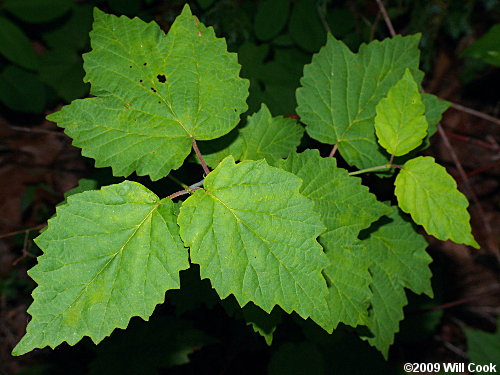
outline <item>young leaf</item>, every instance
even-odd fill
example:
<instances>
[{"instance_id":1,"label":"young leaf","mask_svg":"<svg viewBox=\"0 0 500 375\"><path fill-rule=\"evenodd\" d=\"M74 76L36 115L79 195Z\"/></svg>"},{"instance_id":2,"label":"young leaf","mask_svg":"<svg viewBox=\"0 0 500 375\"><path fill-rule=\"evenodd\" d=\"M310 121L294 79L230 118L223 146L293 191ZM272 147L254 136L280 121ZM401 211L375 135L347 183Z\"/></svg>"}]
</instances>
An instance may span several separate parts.
<instances>
[{"instance_id":1,"label":"young leaf","mask_svg":"<svg viewBox=\"0 0 500 375\"><path fill-rule=\"evenodd\" d=\"M281 157L285 157L295 151L301 140L304 130L294 119L279 116L273 118L269 110L265 104L262 104L261 109L253 115L248 117L248 123L240 132L245 144L240 160L257 160L265 158L268 163L272 163Z\"/></svg>"},{"instance_id":2,"label":"young leaf","mask_svg":"<svg viewBox=\"0 0 500 375\"><path fill-rule=\"evenodd\" d=\"M379 223L375 223L374 230L367 239L363 241L369 250L372 261L370 268L373 278L371 286L373 293L373 297L371 301L372 308L367 325L375 336L368 338L368 342L379 349L387 359L388 347L393 343L394 334L399 330L399 321L403 319L403 308L407 303L404 288L408 288L419 294L424 293L431 297L433 296L430 280L432 274L428 266L432 260L425 250L427 243L423 237L416 232L411 223L406 220L396 208L391 207L392 212Z\"/></svg>"},{"instance_id":3,"label":"young leaf","mask_svg":"<svg viewBox=\"0 0 500 375\"><path fill-rule=\"evenodd\" d=\"M422 143L422 139L426 136L428 125L424 114L426 107L422 101L418 86L408 68L402 77L389 91L387 97L382 99L376 106L375 127L376 134L379 142L391 155L399 156L404 155L414 149Z\"/></svg>"},{"instance_id":4,"label":"young leaf","mask_svg":"<svg viewBox=\"0 0 500 375\"><path fill-rule=\"evenodd\" d=\"M417 47L421 35L399 36L379 42L375 41L367 45L363 44L357 54L352 53L346 45L329 35L326 45L313 58L311 64L305 66L301 86L297 91L298 113L305 124L307 133L314 139L327 144L338 144L339 151L347 162L360 168L367 168L387 163L388 155L381 151L376 139L374 125L376 106L389 90L402 76L406 69L410 70L417 82L421 82L422 74L418 69L419 61L419 51Z\"/></svg>"},{"instance_id":5,"label":"young leaf","mask_svg":"<svg viewBox=\"0 0 500 375\"><path fill-rule=\"evenodd\" d=\"M170 170L180 167L190 151L192 139L201 140L215 139L227 133L237 125L240 114L247 109L245 101L248 94L248 81L238 77L240 68L235 55L227 52L224 40L216 38L213 29L202 25L186 5L166 36L156 23L146 23L137 18L116 17L96 10L94 15L95 19L91 39L92 51L84 56L85 81L91 83L91 91L96 97L76 101L47 118L58 123L82 150L82 154L96 159L96 167L112 166L114 175L126 176L135 171L140 175L148 175L154 180L164 177Z\"/></svg>"},{"instance_id":6,"label":"young leaf","mask_svg":"<svg viewBox=\"0 0 500 375\"><path fill-rule=\"evenodd\" d=\"M187 252L179 236L172 200L160 199L145 187L135 182L126 181L119 184L107 186L97 191L89 191L68 197L67 203L58 207L56 216L49 220L48 228L35 241L45 253L38 258L38 264L28 272L38 285L33 294L34 301L28 310L32 318L27 327L27 333L13 351L13 355L21 355L35 348L41 348L48 345L54 348L65 340L72 346L84 336L89 336L96 344L117 328L126 328L131 317L139 316L147 320L157 304L163 301L166 290L180 288L179 271L189 267Z\"/></svg>"},{"instance_id":7,"label":"young leaf","mask_svg":"<svg viewBox=\"0 0 500 375\"><path fill-rule=\"evenodd\" d=\"M297 175L304 181L299 192L313 201L315 210L320 213L327 230L320 237L320 242L324 247L331 264L324 271L330 282L328 301L330 308L328 324L322 327L329 331L335 328L340 322L354 326L365 323L367 316L368 302L371 296L369 285L371 281L371 277L368 271L370 257L357 237L360 231L385 214L390 213L390 208L376 199L361 182L360 178L349 176L345 169L338 168L334 158L321 158L317 150L309 150L299 154L293 154L288 159L279 161L276 165Z\"/></svg>"},{"instance_id":8,"label":"young leaf","mask_svg":"<svg viewBox=\"0 0 500 375\"><path fill-rule=\"evenodd\" d=\"M426 232L444 241L449 239L457 243L461 243L480 248L471 233L470 217L467 211L468 202L464 195L458 191L455 180L446 172L445 168L436 163L433 157L418 157L405 163L395 181L395 192L400 208L405 212L410 214L415 222L423 226Z\"/></svg>"},{"instance_id":9,"label":"young leaf","mask_svg":"<svg viewBox=\"0 0 500 375\"><path fill-rule=\"evenodd\" d=\"M319 321L328 319L326 297L328 290L322 272L328 265L328 260L316 238L324 229L319 216L313 209L313 203L298 192L302 182L298 177L281 169L271 167L264 161L245 161L235 165L233 157L228 156L206 177L203 190L198 190L183 203L178 218L181 236L186 246L190 247L191 261L200 265L200 277L209 279L222 299L233 293L241 307L250 301L268 313L278 304L288 313L295 311L304 318L314 315Z\"/></svg>"}]
</instances>

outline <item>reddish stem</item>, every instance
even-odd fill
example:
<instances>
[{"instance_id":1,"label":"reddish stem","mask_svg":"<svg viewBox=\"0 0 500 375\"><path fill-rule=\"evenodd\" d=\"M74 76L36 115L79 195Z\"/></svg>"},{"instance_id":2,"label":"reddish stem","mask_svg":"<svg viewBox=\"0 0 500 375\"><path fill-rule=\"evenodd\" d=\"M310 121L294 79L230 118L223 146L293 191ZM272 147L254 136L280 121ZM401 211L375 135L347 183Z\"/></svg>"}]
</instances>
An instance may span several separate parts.
<instances>
[{"instance_id":1,"label":"reddish stem","mask_svg":"<svg viewBox=\"0 0 500 375\"><path fill-rule=\"evenodd\" d=\"M210 172L210 170L207 165L200 151L194 138L192 138L193 144L192 142L192 146L201 164L204 171L205 175L208 175Z\"/></svg>"},{"instance_id":2,"label":"reddish stem","mask_svg":"<svg viewBox=\"0 0 500 375\"><path fill-rule=\"evenodd\" d=\"M329 157L333 157L335 154L338 148L338 144L335 144L332 149L329 155Z\"/></svg>"}]
</instances>

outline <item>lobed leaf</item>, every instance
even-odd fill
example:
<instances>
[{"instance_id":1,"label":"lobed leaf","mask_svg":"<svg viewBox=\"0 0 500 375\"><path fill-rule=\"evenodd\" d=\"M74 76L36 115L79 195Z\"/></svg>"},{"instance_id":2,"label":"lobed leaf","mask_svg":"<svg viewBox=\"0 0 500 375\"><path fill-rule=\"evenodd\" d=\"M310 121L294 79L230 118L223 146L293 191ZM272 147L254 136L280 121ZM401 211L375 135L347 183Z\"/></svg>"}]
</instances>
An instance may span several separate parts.
<instances>
[{"instance_id":1,"label":"lobed leaf","mask_svg":"<svg viewBox=\"0 0 500 375\"><path fill-rule=\"evenodd\" d=\"M304 319L311 316L320 324L328 318L326 297L328 290L322 272L328 265L328 260L316 238L324 229L319 216L313 209L313 203L298 192L302 181L291 173L269 166L264 160L235 163L230 155L225 159L205 179L204 188L197 191L182 204L178 219L181 236L186 246L190 247L190 258L193 263L199 264L201 277L209 279L222 299L233 293L241 307L251 301L268 313L278 304L288 313L295 311Z\"/></svg>"},{"instance_id":2,"label":"lobed leaf","mask_svg":"<svg viewBox=\"0 0 500 375\"><path fill-rule=\"evenodd\" d=\"M399 330L399 321L403 319L403 308L407 303L404 288L408 288L419 294L424 293L431 297L433 296L430 281L432 274L428 266L432 260L425 250L427 246L426 240L416 232L411 223L405 219L395 207L391 207L392 212L375 224L369 237L363 241L369 251L372 262L370 268L373 278L371 286L373 293L370 316L367 325L375 336L368 338L369 343L379 349L386 358L395 333Z\"/></svg>"},{"instance_id":3,"label":"lobed leaf","mask_svg":"<svg viewBox=\"0 0 500 375\"><path fill-rule=\"evenodd\" d=\"M278 159L283 157L287 157L290 153L295 152L301 140L304 130L294 119L289 118L285 118L281 116L273 117L265 104L262 104L261 109L254 114L248 117L246 126L241 129L240 133L244 143L244 150L239 160L257 160L265 158L268 163L272 163Z\"/></svg>"},{"instance_id":4,"label":"lobed leaf","mask_svg":"<svg viewBox=\"0 0 500 375\"><path fill-rule=\"evenodd\" d=\"M362 185L360 178L349 176L346 170L337 167L335 158L321 158L317 150L308 150L300 154L292 154L288 159L279 161L276 165L295 174L304 181L299 192L313 201L315 210L320 214L327 229L320 237L320 243L323 245L331 264L325 269L325 273L330 283L328 299L329 309L329 319L327 324L322 327L331 332L340 322L354 326L365 323L368 315L367 310L371 292L369 288L371 277L368 270L370 263L370 256L361 242L357 238L360 230L364 229L383 215L389 213L390 209L384 204L376 200L375 196L369 193L368 188Z\"/></svg>"},{"instance_id":5,"label":"lobed leaf","mask_svg":"<svg viewBox=\"0 0 500 375\"><path fill-rule=\"evenodd\" d=\"M420 34L408 36L397 36L393 38L362 45L356 55L342 42L329 35L325 46L313 58L311 64L304 67L304 74L301 80L301 86L296 93L298 105L297 112L306 126L306 131L313 138L326 144L338 144L339 152L348 163L361 169L386 164L389 156L378 146L375 134L374 123L376 112L376 106L382 98L386 96L389 90L403 75L407 68L419 83L423 74L418 70L419 60L419 51L417 47L420 38Z\"/></svg>"},{"instance_id":6,"label":"lobed leaf","mask_svg":"<svg viewBox=\"0 0 500 375\"><path fill-rule=\"evenodd\" d=\"M38 264L28 272L38 285L33 294L34 301L27 312L33 317L28 325L26 334L13 351L13 355L21 355L35 348L41 348L48 345L53 348L65 341L72 345L80 341L83 336L89 336L96 344L117 328L126 328L131 317L138 316L147 320L157 304L163 302L166 290L180 288L179 271L189 267L188 255L179 236L172 200L160 199L145 187L135 182L126 181L119 184L107 186L99 190L86 192L69 196L66 204L58 206L56 216L49 220L49 226L35 241L44 252L38 259Z\"/></svg>"},{"instance_id":7,"label":"lobed leaf","mask_svg":"<svg viewBox=\"0 0 500 375\"><path fill-rule=\"evenodd\" d=\"M135 171L140 175L148 175L154 180L164 177L173 169L179 168L191 150L192 139L201 140L215 139L227 133L237 125L240 114L247 109L245 101L248 94L248 81L238 77L240 66L237 62L236 55L228 53L224 40L216 37L212 28L208 28L201 24L186 5L166 36L156 23L146 23L137 18L117 17L95 10L95 18L91 38L92 51L84 56L85 81L91 83L91 93L97 97L76 101L47 118L58 123L82 150L82 154L96 159L96 167L112 166L114 175L126 176Z\"/></svg>"},{"instance_id":8,"label":"lobed leaf","mask_svg":"<svg viewBox=\"0 0 500 375\"><path fill-rule=\"evenodd\" d=\"M404 155L411 151L421 144L427 133L428 125L424 114L426 107L422 101L418 86L408 68L402 77L389 91L387 97L383 98L376 106L375 127L376 134L379 142L391 155L399 156Z\"/></svg>"},{"instance_id":9,"label":"lobed leaf","mask_svg":"<svg viewBox=\"0 0 500 375\"><path fill-rule=\"evenodd\" d=\"M405 163L395 181L395 192L399 205L403 211L410 214L415 222L423 226L426 232L444 241L449 239L457 243L461 243L480 248L471 233L470 217L467 211L468 202L464 195L458 191L455 180L446 172L445 168L436 163L433 157L418 157Z\"/></svg>"}]
</instances>

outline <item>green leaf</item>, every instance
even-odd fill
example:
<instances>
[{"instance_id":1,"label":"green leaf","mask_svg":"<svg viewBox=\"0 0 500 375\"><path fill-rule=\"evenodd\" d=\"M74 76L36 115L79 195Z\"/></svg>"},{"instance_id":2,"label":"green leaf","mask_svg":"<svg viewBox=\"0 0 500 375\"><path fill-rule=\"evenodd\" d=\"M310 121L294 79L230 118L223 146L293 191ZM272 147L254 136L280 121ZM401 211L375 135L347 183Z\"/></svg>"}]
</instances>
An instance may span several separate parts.
<instances>
[{"instance_id":1,"label":"green leaf","mask_svg":"<svg viewBox=\"0 0 500 375\"><path fill-rule=\"evenodd\" d=\"M324 45L326 38L326 33L319 15L316 1L312 0L297 0L294 5L291 14L289 24L289 32L291 37L296 44L307 51L312 52L316 52Z\"/></svg>"},{"instance_id":2,"label":"green leaf","mask_svg":"<svg viewBox=\"0 0 500 375\"><path fill-rule=\"evenodd\" d=\"M46 99L45 89L38 76L35 74L13 65L8 65L0 74L0 101L12 109L19 111L33 113L38 113L43 111L45 107Z\"/></svg>"},{"instance_id":3,"label":"green leaf","mask_svg":"<svg viewBox=\"0 0 500 375\"><path fill-rule=\"evenodd\" d=\"M65 341L72 345L80 341L83 336L88 336L97 344L117 328L126 328L131 317L138 316L147 320L152 313L156 305L164 301L165 290L179 288L179 271L189 267L187 252L179 236L172 200L160 198L138 183L126 181L119 184L107 186L97 191L90 191L70 196L66 204L58 206L56 216L49 220L48 228L35 241L44 252L38 259L38 264L28 272L38 285L33 294L34 301L27 312L33 317L28 325L26 334L13 351L13 355L21 355L35 348L41 348L48 345L53 348Z\"/></svg>"},{"instance_id":4,"label":"green leaf","mask_svg":"<svg viewBox=\"0 0 500 375\"><path fill-rule=\"evenodd\" d=\"M280 116L273 118L269 110L265 104L262 104L261 109L254 114L248 117L246 126L240 130L241 136L244 142L244 150L241 156L240 160L257 160L265 158L269 164L280 158L288 156L291 153L296 151L305 130L293 119Z\"/></svg>"},{"instance_id":5,"label":"green leaf","mask_svg":"<svg viewBox=\"0 0 500 375\"><path fill-rule=\"evenodd\" d=\"M326 296L328 292L326 282L321 273L328 265L328 260L316 239L324 228L318 215L313 209L313 203L298 192L302 182L298 177L281 169L271 167L264 161L245 161L235 165L233 157L228 156L205 178L204 189L198 190L183 203L178 219L181 236L186 246L190 247L190 258L193 263L199 264L201 277L209 279L222 299L233 293L241 307L251 301L268 313L278 304L288 313L295 311L304 318L314 315L319 323L328 318Z\"/></svg>"},{"instance_id":6,"label":"green leaf","mask_svg":"<svg viewBox=\"0 0 500 375\"><path fill-rule=\"evenodd\" d=\"M242 310L243 316L248 323L246 324L251 326L253 330L264 338L267 345L270 346L273 340L273 335L277 327L281 320L281 310L276 308L273 309L270 314L267 313L253 304L249 303Z\"/></svg>"},{"instance_id":7,"label":"green leaf","mask_svg":"<svg viewBox=\"0 0 500 375\"><path fill-rule=\"evenodd\" d=\"M6 18L0 16L0 54L4 56L9 60L25 68L32 70L36 69L38 65L37 57L30 41L21 28Z\"/></svg>"},{"instance_id":8,"label":"green leaf","mask_svg":"<svg viewBox=\"0 0 500 375\"><path fill-rule=\"evenodd\" d=\"M461 243L480 248L471 233L470 217L467 211L468 202L466 198L457 188L455 180L446 172L445 168L436 163L433 157L418 157L405 163L395 181L395 192L399 205L403 211L410 214L415 222L423 226L426 232L444 241L449 239L457 243Z\"/></svg>"},{"instance_id":9,"label":"green leaf","mask_svg":"<svg viewBox=\"0 0 500 375\"><path fill-rule=\"evenodd\" d=\"M84 83L82 80L85 74L82 66L83 62L80 56L73 50L59 49L55 49L40 56L41 65L40 68L40 80L53 88L59 96L68 102L84 96L88 93L90 85Z\"/></svg>"},{"instance_id":10,"label":"green leaf","mask_svg":"<svg viewBox=\"0 0 500 375\"><path fill-rule=\"evenodd\" d=\"M57 122L82 150L84 156L95 158L97 167L111 166L115 175L126 176L135 171L140 175L148 175L154 180L164 177L173 169L179 168L191 150L192 138L199 140L215 139L227 133L237 125L240 114L247 109L245 101L248 94L248 82L238 77L240 67L237 63L235 54L228 54L224 40L216 38L212 28L207 28L193 17L187 4L166 37L156 23L146 23L137 18L115 17L96 10L93 30L91 36L92 52L84 55L85 81L91 83L91 93L97 97L76 101L48 119Z\"/></svg>"},{"instance_id":11,"label":"green leaf","mask_svg":"<svg viewBox=\"0 0 500 375\"><path fill-rule=\"evenodd\" d=\"M399 36L379 42L374 41L367 45L362 45L356 55L342 42L329 35L326 45L313 58L311 64L305 66L301 86L296 93L298 105L297 112L301 117L301 121L306 124L306 131L312 138L327 144L338 144L339 152L348 163L361 169L386 164L389 156L379 147L375 135L374 122L376 106L381 99L386 96L390 88L402 77L407 67L417 82L421 82L422 74L418 69L419 59L419 51L417 47L420 38L418 34L404 37Z\"/></svg>"},{"instance_id":12,"label":"green leaf","mask_svg":"<svg viewBox=\"0 0 500 375\"><path fill-rule=\"evenodd\" d=\"M433 296L430 280L432 274L428 266L433 259L424 251L428 244L425 239L415 231L412 224L404 218L396 208L392 207L392 213L373 226L373 231L367 239L363 241L369 251L372 261L370 268L373 278L371 286L373 293L371 313L367 325L375 336L368 338L368 342L379 349L386 359L388 350L394 339L394 335L399 329L399 321L403 319L403 308L408 302L403 288L408 288L418 294L424 293L431 297Z\"/></svg>"},{"instance_id":13,"label":"green leaf","mask_svg":"<svg viewBox=\"0 0 500 375\"><path fill-rule=\"evenodd\" d=\"M437 124L441 121L442 115L451 105L451 102L440 99L436 96L428 93L422 93L421 96L426 109L425 111L425 115L428 125L427 134L422 143L422 145L417 149L421 150L426 148L430 145L429 138L434 135L437 130Z\"/></svg>"},{"instance_id":14,"label":"green leaf","mask_svg":"<svg viewBox=\"0 0 500 375\"><path fill-rule=\"evenodd\" d=\"M70 16L65 23L58 27L43 34L42 37L51 48L59 49L62 48L77 51L87 48L89 41L89 33L92 27L93 15L93 9L91 5L79 4L78 5L74 5Z\"/></svg>"},{"instance_id":15,"label":"green leaf","mask_svg":"<svg viewBox=\"0 0 500 375\"><path fill-rule=\"evenodd\" d=\"M49 21L61 16L69 10L73 2L69 0L5 0L2 7L22 20L29 23L41 23Z\"/></svg>"},{"instance_id":16,"label":"green leaf","mask_svg":"<svg viewBox=\"0 0 500 375\"><path fill-rule=\"evenodd\" d=\"M375 196L369 193L368 188L362 185L360 178L349 176L346 170L337 167L335 158L321 158L317 150L309 150L299 154L291 155L288 159L277 162L278 166L298 176L304 181L299 192L313 201L315 210L320 214L327 229L320 237L320 242L324 247L327 255L330 260L330 266L326 267L325 274L330 282L328 301L330 309L329 321L323 328L331 332L340 322L354 326L365 323L367 316L367 310L371 293L369 287L371 279L368 269L370 262L370 256L362 244L357 238L360 230L364 229L383 215L389 213L390 209L384 204L376 200Z\"/></svg>"},{"instance_id":17,"label":"green leaf","mask_svg":"<svg viewBox=\"0 0 500 375\"><path fill-rule=\"evenodd\" d=\"M236 128L229 133L217 139L209 141L201 141L197 143L207 165L214 168L224 159L231 154L236 160L240 160L242 154L244 150L244 142L238 129ZM196 162L200 162L199 161L196 157Z\"/></svg>"},{"instance_id":18,"label":"green leaf","mask_svg":"<svg viewBox=\"0 0 500 375\"><path fill-rule=\"evenodd\" d=\"M497 333L490 333L473 329L465 329L463 330L466 336L467 340L468 353L470 362L480 365L485 365L492 364L497 366L497 369L500 368L500 317L497 321Z\"/></svg>"},{"instance_id":19,"label":"green leaf","mask_svg":"<svg viewBox=\"0 0 500 375\"><path fill-rule=\"evenodd\" d=\"M267 40L271 39L279 34L286 24L290 5L290 0L263 0L259 2L255 18L254 27L256 37L261 40Z\"/></svg>"},{"instance_id":20,"label":"green leaf","mask_svg":"<svg viewBox=\"0 0 500 375\"><path fill-rule=\"evenodd\" d=\"M216 0L197 0L198 3L202 9L206 9L211 6L214 2Z\"/></svg>"},{"instance_id":21,"label":"green leaf","mask_svg":"<svg viewBox=\"0 0 500 375\"><path fill-rule=\"evenodd\" d=\"M480 38L461 53L461 57L465 56L470 57L479 58L487 63L495 66L500 67L500 24L497 23L491 27L489 31Z\"/></svg>"},{"instance_id":22,"label":"green leaf","mask_svg":"<svg viewBox=\"0 0 500 375\"><path fill-rule=\"evenodd\" d=\"M118 332L97 347L95 359L90 363L88 375L116 374L125 375L157 375L159 370L190 363L189 355L215 341L202 332L194 328L191 322L166 316L153 318L150 322L138 321L132 322L130 327L125 331Z\"/></svg>"},{"instance_id":23,"label":"green leaf","mask_svg":"<svg viewBox=\"0 0 500 375\"><path fill-rule=\"evenodd\" d=\"M392 155L399 156L404 155L411 151L421 144L423 139L427 133L428 124L424 115L426 108L421 98L418 86L408 68L402 77L389 91L387 97L380 100L376 107L375 128L379 143Z\"/></svg>"}]
</instances>

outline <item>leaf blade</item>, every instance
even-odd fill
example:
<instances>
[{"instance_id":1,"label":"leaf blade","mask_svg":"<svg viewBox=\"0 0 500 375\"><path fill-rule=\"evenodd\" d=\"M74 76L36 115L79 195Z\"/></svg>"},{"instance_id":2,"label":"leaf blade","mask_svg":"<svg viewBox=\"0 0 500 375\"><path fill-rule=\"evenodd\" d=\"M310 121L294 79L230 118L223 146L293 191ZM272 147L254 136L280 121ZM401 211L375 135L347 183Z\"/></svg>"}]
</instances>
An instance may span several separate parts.
<instances>
[{"instance_id":1,"label":"leaf blade","mask_svg":"<svg viewBox=\"0 0 500 375\"><path fill-rule=\"evenodd\" d=\"M443 167L436 163L433 157L418 157L405 163L395 181L395 194L402 210L410 214L416 223L422 225L427 232L439 239L444 241L449 239L457 243L461 243L480 248L471 233L470 216L467 210L468 202L464 195L457 190L456 182L446 171Z\"/></svg>"},{"instance_id":2,"label":"leaf blade","mask_svg":"<svg viewBox=\"0 0 500 375\"><path fill-rule=\"evenodd\" d=\"M117 328L125 328L132 316L140 316L147 321L156 304L163 302L165 290L179 288L179 271L189 267L187 255L179 236L172 200L161 200L150 191L138 183L126 181L120 184L107 186L97 191L90 191L70 196L67 203L58 207L56 216L50 220L48 228L35 241L45 252L39 259L39 264L28 272L38 285L33 293L34 301L28 311L33 317L28 326L27 333L13 351L13 355L21 355L35 348L40 348L48 345L54 347L66 340L72 346L84 336L89 336L96 344Z\"/></svg>"},{"instance_id":3,"label":"leaf blade","mask_svg":"<svg viewBox=\"0 0 500 375\"><path fill-rule=\"evenodd\" d=\"M230 155L225 159L206 177L203 191L198 190L182 204L178 220L181 236L186 246L190 247L191 261L200 265L200 276L209 279L222 299L233 293L241 306L250 301L269 313L276 304L288 312L295 311L305 319L315 313L317 321L325 318L327 286L321 272L329 263L316 239L323 229L320 219L312 208L312 202L299 194L300 179L288 172L269 166L263 161L245 161L236 165Z\"/></svg>"},{"instance_id":4,"label":"leaf blade","mask_svg":"<svg viewBox=\"0 0 500 375\"><path fill-rule=\"evenodd\" d=\"M404 155L411 151L421 144L427 133L428 126L425 115L425 106L421 98L418 87L409 70L407 69L402 77L389 91L386 97L380 100L376 107L375 125L375 129L378 141L391 155L400 156Z\"/></svg>"}]
</instances>

